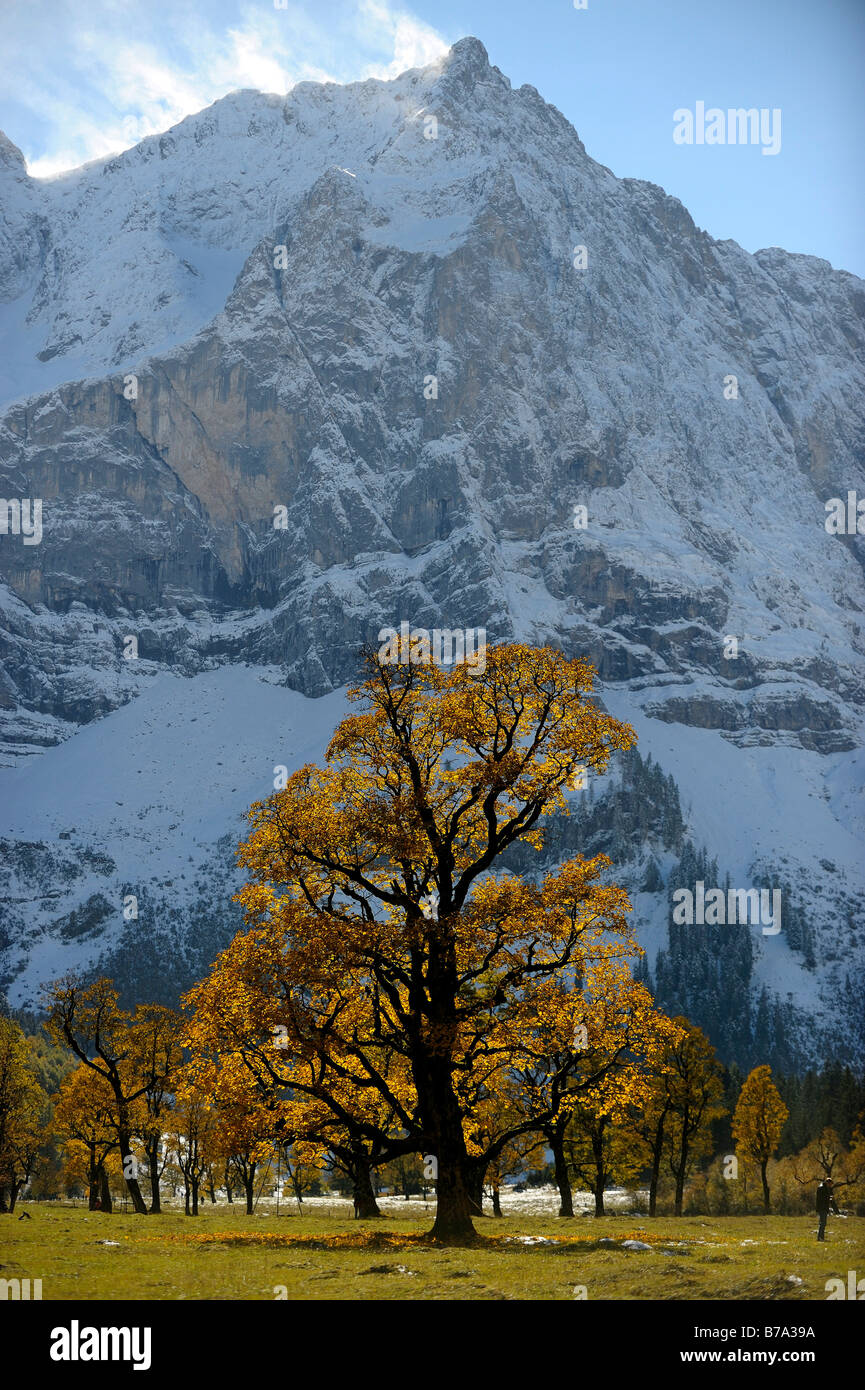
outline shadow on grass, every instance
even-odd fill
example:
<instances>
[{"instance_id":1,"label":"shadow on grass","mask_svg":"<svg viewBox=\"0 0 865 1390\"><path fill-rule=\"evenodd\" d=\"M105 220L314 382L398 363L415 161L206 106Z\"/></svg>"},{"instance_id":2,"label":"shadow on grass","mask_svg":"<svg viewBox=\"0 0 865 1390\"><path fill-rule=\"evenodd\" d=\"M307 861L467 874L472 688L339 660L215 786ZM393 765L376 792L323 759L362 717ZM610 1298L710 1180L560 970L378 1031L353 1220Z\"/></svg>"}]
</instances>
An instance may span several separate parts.
<instances>
[{"instance_id":1,"label":"shadow on grass","mask_svg":"<svg viewBox=\"0 0 865 1390\"><path fill-rule=\"evenodd\" d=\"M524 1240L517 1236L475 1234L461 1240L435 1239L430 1232L395 1232L369 1229L335 1234L331 1236L292 1234L263 1231L192 1232L141 1234L141 1242L199 1247L212 1246L239 1248L276 1248L286 1250L300 1250L377 1252L414 1250L436 1252L465 1249L515 1254L554 1255L602 1253L621 1254L657 1253L658 1249L669 1245L669 1241L653 1240L651 1251L623 1251L620 1240L591 1236L569 1236ZM664 1252L679 1254L692 1253L692 1242L681 1242L678 1250Z\"/></svg>"}]
</instances>

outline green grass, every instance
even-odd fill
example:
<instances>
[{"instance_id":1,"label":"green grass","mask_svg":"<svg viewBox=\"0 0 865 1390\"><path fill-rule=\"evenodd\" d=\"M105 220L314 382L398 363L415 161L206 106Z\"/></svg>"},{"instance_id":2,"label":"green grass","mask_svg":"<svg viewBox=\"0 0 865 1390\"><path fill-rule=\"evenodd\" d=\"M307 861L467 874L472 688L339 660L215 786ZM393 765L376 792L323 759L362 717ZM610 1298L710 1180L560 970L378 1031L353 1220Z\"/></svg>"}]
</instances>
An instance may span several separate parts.
<instances>
[{"instance_id":1,"label":"green grass","mask_svg":"<svg viewBox=\"0 0 865 1390\"><path fill-rule=\"evenodd\" d=\"M439 1249L423 1238L432 1216L414 1203L380 1221L356 1222L340 1208L299 1216L296 1212L247 1216L239 1206L207 1205L197 1219L172 1211L157 1216L107 1215L59 1203L32 1203L0 1218L0 1278L42 1278L42 1300L183 1299L273 1300L276 1286L285 1286L288 1299L453 1300L517 1299L573 1301L575 1286L584 1284L588 1299L681 1300L721 1299L826 1300L825 1280L856 1268L865 1277L865 1217L831 1221L826 1244L817 1243L814 1217L649 1218L614 1216L568 1220L516 1216L475 1222L483 1241L473 1248ZM598 1244L605 1237L619 1241L631 1237L649 1242L652 1251L630 1251ZM561 1245L525 1245L508 1237L545 1236ZM20 1210L28 1210L31 1221L18 1221Z\"/></svg>"}]
</instances>

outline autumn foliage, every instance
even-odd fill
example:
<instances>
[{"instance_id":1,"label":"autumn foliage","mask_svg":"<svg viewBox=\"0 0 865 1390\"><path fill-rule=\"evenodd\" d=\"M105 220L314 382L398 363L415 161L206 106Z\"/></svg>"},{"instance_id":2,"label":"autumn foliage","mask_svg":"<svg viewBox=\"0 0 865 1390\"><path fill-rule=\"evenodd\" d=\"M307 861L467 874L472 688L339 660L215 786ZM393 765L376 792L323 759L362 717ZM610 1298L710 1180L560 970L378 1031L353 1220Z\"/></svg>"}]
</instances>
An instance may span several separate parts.
<instances>
[{"instance_id":1,"label":"autumn foliage","mask_svg":"<svg viewBox=\"0 0 865 1390\"><path fill-rule=\"evenodd\" d=\"M484 674L419 666L390 666L370 654L370 677L349 695L361 711L343 720L330 743L325 767L304 766L279 791L250 810L252 832L238 855L251 880L240 895L250 929L222 953L210 978L191 992L194 1045L204 1052L241 1057L264 1091L291 1096L292 1125L300 1134L328 1134L378 1163L414 1152L434 1156L437 1172L436 1238L470 1238L484 1172L509 1143L539 1127L618 1066L625 1051L638 1055L656 1044L662 1021L624 966L639 950L628 932L626 893L605 881L608 859L575 857L537 881L510 873L501 860L516 840L541 848L545 815L569 810L564 790L586 769L603 773L614 751L632 746L635 734L592 703L593 668L552 650L506 645L490 650ZM514 1078L532 1079L513 1099ZM493 1107L496 1124L478 1122Z\"/></svg>"},{"instance_id":2,"label":"autumn foliage","mask_svg":"<svg viewBox=\"0 0 865 1390\"><path fill-rule=\"evenodd\" d=\"M145 1004L125 1013L110 980L60 980L49 993L47 1031L79 1064L57 1091L52 1132L65 1149L67 1176L88 1186L91 1206L107 1209L118 1173L137 1212L147 1210L138 1178L148 1180L151 1212L159 1211L161 1177L182 1181L188 1215L197 1215L201 1191L242 1191L250 1215L275 1160L299 1203L324 1171L350 1185L357 1217L377 1217L376 1175L385 1172L405 1189L430 1182L436 1194L435 1240L471 1242L487 1183L498 1215L502 1179L551 1155L562 1217L572 1216L571 1179L592 1191L599 1216L610 1183L631 1186L648 1175L650 1216L662 1181L672 1179L676 1214L682 1213L686 1181L709 1157L725 1106L722 1069L707 1038L686 1018L668 1019L630 969L641 951L629 930L627 893L610 881L607 856L577 856L546 871L515 873L507 851L518 843L540 851L550 815L569 813L569 790L606 771L614 754L635 744L634 730L603 712L592 696L594 669L557 651L509 644L488 650L485 670L389 664L370 652L366 680L348 695L356 710L338 726L321 767L307 764L249 812L250 833L237 852L248 881L239 894L247 924L184 999L186 1016ZM732 1126L741 1163L760 1171L768 1211L768 1171L787 1113L766 1066L746 1078ZM24 1087L14 1128L0 1124L0 1161L33 1130ZM815 1158L849 1164L851 1185L860 1179L862 1146L838 1160L830 1130ZM9 1043L9 1076L18 1076L15 1039Z\"/></svg>"},{"instance_id":3,"label":"autumn foliage","mask_svg":"<svg viewBox=\"0 0 865 1390\"><path fill-rule=\"evenodd\" d=\"M767 1176L768 1162L777 1149L788 1111L771 1077L771 1069L764 1065L754 1069L746 1079L738 1100L733 1120L733 1133L739 1153L746 1161L759 1169L762 1183L765 1212L770 1211L770 1192Z\"/></svg>"}]
</instances>

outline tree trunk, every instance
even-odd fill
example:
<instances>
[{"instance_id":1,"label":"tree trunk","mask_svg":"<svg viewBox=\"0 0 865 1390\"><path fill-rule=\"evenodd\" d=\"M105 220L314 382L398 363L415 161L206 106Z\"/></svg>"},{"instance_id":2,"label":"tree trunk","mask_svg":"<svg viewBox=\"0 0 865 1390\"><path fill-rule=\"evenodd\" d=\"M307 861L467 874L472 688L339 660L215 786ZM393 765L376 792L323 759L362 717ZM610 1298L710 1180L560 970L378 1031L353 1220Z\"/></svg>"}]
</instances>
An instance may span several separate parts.
<instances>
[{"instance_id":1,"label":"tree trunk","mask_svg":"<svg viewBox=\"0 0 865 1390\"><path fill-rule=\"evenodd\" d=\"M674 1171L676 1180L674 1213L677 1217L682 1215L684 1185L687 1169L689 1150L689 1125L690 1112L686 1110L682 1117L682 1136L678 1163Z\"/></svg>"},{"instance_id":2,"label":"tree trunk","mask_svg":"<svg viewBox=\"0 0 865 1390\"><path fill-rule=\"evenodd\" d=\"M246 1214L251 1216L254 1212L254 1186L255 1166L253 1163L246 1171L243 1183L246 1201Z\"/></svg>"},{"instance_id":3,"label":"tree trunk","mask_svg":"<svg viewBox=\"0 0 865 1390\"><path fill-rule=\"evenodd\" d=\"M101 1166L96 1158L96 1144L88 1144L89 1155L88 1172L88 1210L93 1211L98 1209L100 1197L99 1192L100 1172Z\"/></svg>"},{"instance_id":4,"label":"tree trunk","mask_svg":"<svg viewBox=\"0 0 865 1390\"><path fill-rule=\"evenodd\" d=\"M113 1205L108 1174L104 1162L99 1164L100 1197L102 1210L110 1214L113 1210Z\"/></svg>"},{"instance_id":5,"label":"tree trunk","mask_svg":"<svg viewBox=\"0 0 865 1390\"><path fill-rule=\"evenodd\" d=\"M683 1195L685 1176L685 1167L683 1163L676 1169L675 1176L676 1180L675 1193L675 1200L674 1215L678 1217L682 1216L683 1200Z\"/></svg>"},{"instance_id":6,"label":"tree trunk","mask_svg":"<svg viewBox=\"0 0 865 1390\"><path fill-rule=\"evenodd\" d=\"M435 1059L433 1070L432 1104L424 1107L435 1124L437 1169L436 1196L436 1217L430 1236L435 1241L446 1244L472 1244L478 1239L472 1220L478 1209L473 1189L473 1178L476 1193L477 1171L482 1184L485 1165L470 1163L466 1149L460 1110L452 1085L447 1059Z\"/></svg>"},{"instance_id":7,"label":"tree trunk","mask_svg":"<svg viewBox=\"0 0 865 1390\"><path fill-rule=\"evenodd\" d=\"M8 1191L6 1185L0 1185L0 1214L9 1214L8 1197Z\"/></svg>"},{"instance_id":8,"label":"tree trunk","mask_svg":"<svg viewBox=\"0 0 865 1390\"><path fill-rule=\"evenodd\" d=\"M763 1191L764 1209L765 1214L770 1214L770 1191L767 1179L767 1164L768 1160L763 1160L761 1164L761 1175Z\"/></svg>"},{"instance_id":9,"label":"tree trunk","mask_svg":"<svg viewBox=\"0 0 865 1390\"><path fill-rule=\"evenodd\" d=\"M472 1213L473 1216L483 1216L483 1198L485 1173L483 1168L477 1165L472 1165L469 1170L467 1182L470 1196Z\"/></svg>"},{"instance_id":10,"label":"tree trunk","mask_svg":"<svg viewBox=\"0 0 865 1390\"><path fill-rule=\"evenodd\" d=\"M208 1195L211 1205L215 1205L216 1201L213 1176L212 1173L208 1175L207 1184Z\"/></svg>"},{"instance_id":11,"label":"tree trunk","mask_svg":"<svg viewBox=\"0 0 865 1390\"><path fill-rule=\"evenodd\" d=\"M493 1216L497 1218L502 1218L502 1213L500 1201L500 1192L498 1184L497 1182L493 1187L492 1197L493 1209Z\"/></svg>"},{"instance_id":12,"label":"tree trunk","mask_svg":"<svg viewBox=\"0 0 865 1390\"><path fill-rule=\"evenodd\" d=\"M660 1116L652 1147L652 1161L649 1191L649 1216L655 1218L660 1169L662 1159L664 1130L666 1111Z\"/></svg>"},{"instance_id":13,"label":"tree trunk","mask_svg":"<svg viewBox=\"0 0 865 1390\"><path fill-rule=\"evenodd\" d=\"M472 1220L474 1206L471 1189L472 1169L466 1149L461 1110L454 1088L453 1061L445 1051L420 1058L413 1070L423 1126L434 1146L432 1151L437 1161L437 1192L436 1215L430 1238L438 1244L475 1244L477 1236ZM448 1033L454 1027L450 995L455 979L455 963L449 947L440 961L440 977L433 995L441 990L440 1004L433 997L434 1008L433 1021L442 1023Z\"/></svg>"},{"instance_id":14,"label":"tree trunk","mask_svg":"<svg viewBox=\"0 0 865 1390\"><path fill-rule=\"evenodd\" d=\"M9 1212L14 1214L18 1196L22 1183L16 1180L11 1183L9 1190Z\"/></svg>"},{"instance_id":15,"label":"tree trunk","mask_svg":"<svg viewBox=\"0 0 865 1390\"><path fill-rule=\"evenodd\" d=\"M199 1178L194 1175L191 1179L192 1216L197 1216L199 1213L198 1198L199 1200Z\"/></svg>"},{"instance_id":16,"label":"tree trunk","mask_svg":"<svg viewBox=\"0 0 865 1390\"><path fill-rule=\"evenodd\" d=\"M352 1161L353 1193L356 1219L371 1219L380 1217L381 1213L378 1207L371 1179L371 1168L367 1155L356 1148L353 1154Z\"/></svg>"},{"instance_id":17,"label":"tree trunk","mask_svg":"<svg viewBox=\"0 0 865 1390\"><path fill-rule=\"evenodd\" d=\"M608 1175L606 1169L603 1142L604 1131L608 1122L607 1117L602 1117L592 1135L592 1146L595 1165L595 1183L594 1187L595 1209L595 1217L605 1215L604 1198L605 1186Z\"/></svg>"},{"instance_id":18,"label":"tree trunk","mask_svg":"<svg viewBox=\"0 0 865 1390\"><path fill-rule=\"evenodd\" d=\"M555 1181L559 1191L560 1199L559 1217L566 1218L573 1218L574 1212L572 1194L564 1151L564 1126L558 1125L546 1132L554 1158Z\"/></svg>"},{"instance_id":19,"label":"tree trunk","mask_svg":"<svg viewBox=\"0 0 865 1390\"><path fill-rule=\"evenodd\" d=\"M472 1222L472 1215L475 1208L467 1179L465 1156L459 1152L460 1145L455 1144L441 1145L447 1151L438 1155L438 1178L437 1185L436 1218L430 1235L433 1240L446 1244L474 1243L477 1234Z\"/></svg>"},{"instance_id":20,"label":"tree trunk","mask_svg":"<svg viewBox=\"0 0 865 1390\"><path fill-rule=\"evenodd\" d=\"M190 1216L190 1188L188 1179L184 1176L184 1195L185 1215Z\"/></svg>"},{"instance_id":21,"label":"tree trunk","mask_svg":"<svg viewBox=\"0 0 865 1390\"><path fill-rule=\"evenodd\" d=\"M121 1112L121 1120L118 1130L121 1164L124 1173L137 1171L134 1162L129 1162L132 1157L130 1133L128 1127L128 1122ZM136 1214L147 1214L147 1208L143 1198L137 1178L129 1176L125 1179L128 1192L132 1200L133 1209Z\"/></svg>"},{"instance_id":22,"label":"tree trunk","mask_svg":"<svg viewBox=\"0 0 865 1390\"><path fill-rule=\"evenodd\" d=\"M159 1168L159 1136L150 1137L146 1145L146 1150L148 1158L151 1195L150 1214L161 1214L161 1202Z\"/></svg>"}]
</instances>

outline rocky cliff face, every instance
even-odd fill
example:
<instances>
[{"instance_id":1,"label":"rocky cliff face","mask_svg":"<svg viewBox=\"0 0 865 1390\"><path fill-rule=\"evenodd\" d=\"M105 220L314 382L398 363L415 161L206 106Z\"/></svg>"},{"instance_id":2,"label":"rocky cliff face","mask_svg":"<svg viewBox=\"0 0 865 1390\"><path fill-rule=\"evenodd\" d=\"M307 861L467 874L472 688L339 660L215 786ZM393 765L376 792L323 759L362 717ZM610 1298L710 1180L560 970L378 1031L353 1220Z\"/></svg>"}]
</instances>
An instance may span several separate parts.
<instances>
[{"instance_id":1,"label":"rocky cliff face","mask_svg":"<svg viewBox=\"0 0 865 1390\"><path fill-rule=\"evenodd\" d=\"M742 882L788 857L824 928L861 887L851 797L861 770L865 589L862 536L827 533L825 501L865 490L862 420L865 302L862 281L819 260L772 249L752 256L697 229L681 204L653 185L616 177L589 158L573 128L529 86L514 91L476 40L462 40L442 63L386 83L297 87L284 99L240 91L114 160L44 183L29 181L13 145L0 145L0 332L14 348L0 430L3 495L43 499L42 544L0 536L4 626L0 727L9 764L47 748L138 695L163 672L191 678L242 661L312 698L341 687L356 671L358 648L385 624L486 628L490 640L551 641L596 661L610 708L641 722L644 739L684 788L694 833ZM813 893L823 841L835 843L844 879L821 907ZM739 817L748 830L741 845L728 822ZM783 992L803 992L796 966ZM850 966L856 930L840 952ZM134 635L139 660L123 659Z\"/></svg>"}]
</instances>

